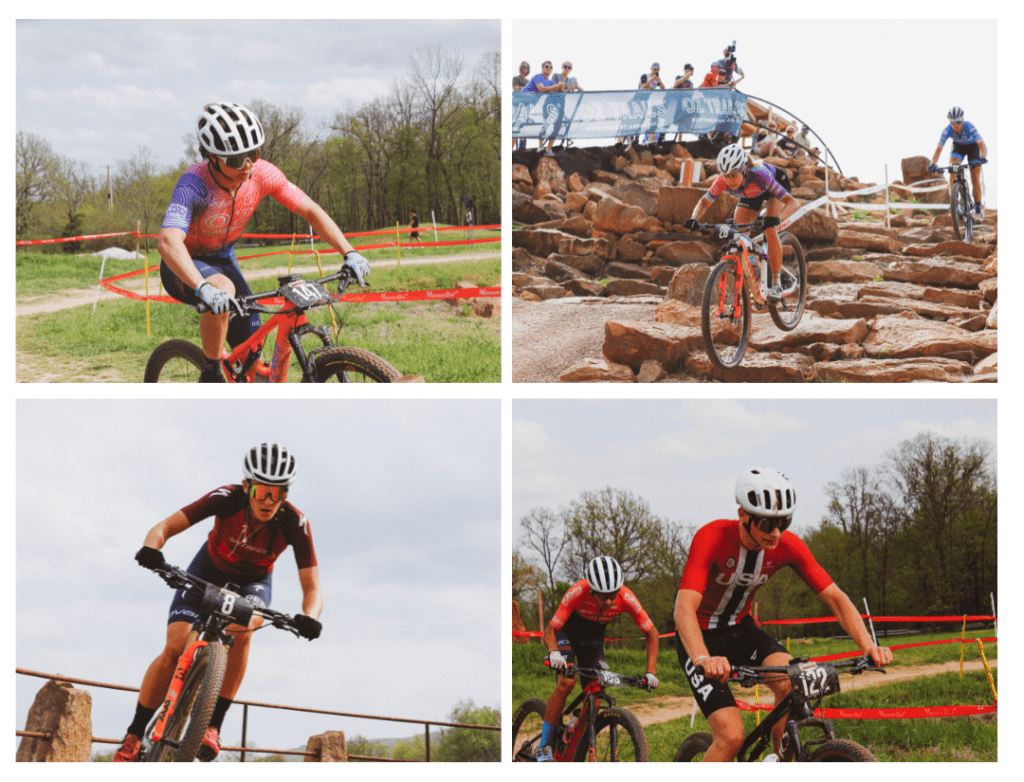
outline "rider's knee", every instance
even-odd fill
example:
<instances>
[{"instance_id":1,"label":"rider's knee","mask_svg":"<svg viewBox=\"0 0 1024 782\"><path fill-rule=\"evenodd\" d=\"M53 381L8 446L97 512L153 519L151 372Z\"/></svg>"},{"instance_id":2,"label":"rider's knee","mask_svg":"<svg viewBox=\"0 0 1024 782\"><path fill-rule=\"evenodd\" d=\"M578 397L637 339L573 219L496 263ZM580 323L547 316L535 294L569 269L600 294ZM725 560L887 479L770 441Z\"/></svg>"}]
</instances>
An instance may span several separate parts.
<instances>
[{"instance_id":1,"label":"rider's knee","mask_svg":"<svg viewBox=\"0 0 1024 782\"><path fill-rule=\"evenodd\" d=\"M559 676L556 688L557 691L566 695L574 690L576 683L576 677L568 678L564 676Z\"/></svg>"},{"instance_id":2,"label":"rider's knee","mask_svg":"<svg viewBox=\"0 0 1024 782\"><path fill-rule=\"evenodd\" d=\"M234 296L235 294L235 287L231 279L224 275L220 274L213 274L205 280L220 290L226 291L229 295Z\"/></svg>"},{"instance_id":3,"label":"rider's knee","mask_svg":"<svg viewBox=\"0 0 1024 782\"><path fill-rule=\"evenodd\" d=\"M735 724L730 722L728 725L723 726L713 734L713 741L729 752L733 757L737 754L742 746L745 736L742 721L738 720Z\"/></svg>"}]
</instances>

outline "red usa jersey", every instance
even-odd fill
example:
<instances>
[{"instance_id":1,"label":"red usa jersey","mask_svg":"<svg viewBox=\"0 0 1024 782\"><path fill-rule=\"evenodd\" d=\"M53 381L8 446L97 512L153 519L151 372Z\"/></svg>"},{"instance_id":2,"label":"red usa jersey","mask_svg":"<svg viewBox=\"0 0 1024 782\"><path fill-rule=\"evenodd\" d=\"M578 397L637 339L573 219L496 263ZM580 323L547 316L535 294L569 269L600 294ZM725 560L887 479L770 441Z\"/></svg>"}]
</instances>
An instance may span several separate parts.
<instances>
[{"instance_id":1,"label":"red usa jersey","mask_svg":"<svg viewBox=\"0 0 1024 782\"><path fill-rule=\"evenodd\" d=\"M628 612L640 629L644 632L653 627L653 623L645 612L635 594L625 586L621 588L618 595L609 608L602 611L593 596L588 582L584 579L578 582L567 591L559 607L551 621L551 626L557 630L562 628L573 612L588 621L606 624L624 612Z\"/></svg>"},{"instance_id":2,"label":"red usa jersey","mask_svg":"<svg viewBox=\"0 0 1024 782\"><path fill-rule=\"evenodd\" d=\"M735 625L747 615L757 590L775 573L784 567L792 567L816 595L832 584L832 580L816 561L804 542L792 532L784 531L775 550L748 550L741 544L738 520L717 520L702 527L694 536L679 587L700 593L704 596L696 612L700 626L706 630Z\"/></svg>"},{"instance_id":3,"label":"red usa jersey","mask_svg":"<svg viewBox=\"0 0 1024 782\"><path fill-rule=\"evenodd\" d=\"M263 574L272 570L276 560L288 545L292 545L299 570L317 565L308 519L289 502L284 501L273 519L265 524L250 517L248 496L241 485L226 485L215 490L181 509L191 525L211 516L215 516L214 527L209 536L207 544L208 552L218 568L226 572L244 575Z\"/></svg>"}]
</instances>

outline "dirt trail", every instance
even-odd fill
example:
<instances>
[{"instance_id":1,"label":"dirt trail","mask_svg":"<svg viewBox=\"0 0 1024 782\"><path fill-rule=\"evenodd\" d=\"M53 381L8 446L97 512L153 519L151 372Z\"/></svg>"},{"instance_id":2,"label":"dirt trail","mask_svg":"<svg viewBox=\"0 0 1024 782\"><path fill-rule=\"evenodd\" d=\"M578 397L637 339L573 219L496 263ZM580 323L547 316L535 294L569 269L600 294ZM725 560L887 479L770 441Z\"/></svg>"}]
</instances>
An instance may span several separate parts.
<instances>
[{"instance_id":1,"label":"dirt trail","mask_svg":"<svg viewBox=\"0 0 1024 782\"><path fill-rule=\"evenodd\" d=\"M96 288L77 290L43 296L21 298L16 305L16 316L20 316L59 311L93 303L96 299ZM401 263L410 266L474 260L500 259L500 251L459 255L431 256L411 258ZM287 266L267 269L245 270L246 279L274 277L289 273ZM145 280L140 277L121 280L118 285L137 294L145 291ZM311 274L319 271L315 265L293 265L291 273ZM122 299L120 295L100 288L99 301ZM399 261L379 260L372 263L373 268L397 266ZM335 273L337 264L325 258L322 269L328 274ZM157 277L150 276L150 295L157 295L159 282Z\"/></svg>"},{"instance_id":2,"label":"dirt trail","mask_svg":"<svg viewBox=\"0 0 1024 782\"><path fill-rule=\"evenodd\" d=\"M858 676L840 675L842 692L848 692L926 676L959 671L959 662L950 662L916 666L901 666L889 668L885 675L867 672ZM684 718L688 720L694 709L694 699L690 697L655 697L630 705L629 709L640 721L643 726ZM743 690L734 687L733 692L737 699L754 704L754 694L752 690ZM984 665L979 661L964 661L964 671L984 670ZM772 698L771 693L762 694L762 703L770 702ZM989 665L993 668L997 668L997 659L989 659Z\"/></svg>"}]
</instances>

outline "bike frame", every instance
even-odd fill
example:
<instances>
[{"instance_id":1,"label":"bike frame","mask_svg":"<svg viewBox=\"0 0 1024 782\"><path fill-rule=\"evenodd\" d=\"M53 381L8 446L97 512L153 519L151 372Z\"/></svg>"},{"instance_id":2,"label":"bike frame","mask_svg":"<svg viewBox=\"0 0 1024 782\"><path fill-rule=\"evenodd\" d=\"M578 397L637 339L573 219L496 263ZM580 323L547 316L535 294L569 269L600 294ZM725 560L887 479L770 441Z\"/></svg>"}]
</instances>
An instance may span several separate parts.
<instances>
[{"instance_id":1,"label":"bike frame","mask_svg":"<svg viewBox=\"0 0 1024 782\"><path fill-rule=\"evenodd\" d=\"M771 730L790 711L796 712L787 721L785 732L788 744L783 752L792 752L796 761L803 761L805 757L805 745L801 742L800 731L807 727L817 727L822 729L826 738L809 742L807 746L836 738L833 721L815 717L812 710L803 704L794 707L794 693L790 692L745 739L737 755L738 762L752 762L758 759L764 750L772 744Z\"/></svg>"},{"instance_id":2,"label":"bike frame","mask_svg":"<svg viewBox=\"0 0 1024 782\"><path fill-rule=\"evenodd\" d=\"M153 744L159 743L162 739L166 724L173 714L178 704L178 700L188 672L199 649L209 644L206 640L200 640L198 630L194 629L189 634L186 648L178 660L178 665L173 677L164 702L150 737Z\"/></svg>"},{"instance_id":3,"label":"bike frame","mask_svg":"<svg viewBox=\"0 0 1024 782\"><path fill-rule=\"evenodd\" d=\"M614 699L601 689L599 682L595 679L583 689L582 693L564 710L563 715L570 715L579 704L583 703L579 716L564 750L554 755L555 760L561 762L572 762L582 738L586 735L590 753L592 758L595 750L596 735L595 731L597 706L599 700L607 701L609 706L615 706ZM611 726L613 747L613 753L615 749L614 726Z\"/></svg>"},{"instance_id":4,"label":"bike frame","mask_svg":"<svg viewBox=\"0 0 1024 782\"><path fill-rule=\"evenodd\" d=\"M324 347L330 347L330 340L325 328L312 326L304 312L299 311L295 304L289 304L287 308L274 314L260 329L229 353L225 350L222 357L222 366L226 381L231 382L254 382L256 372L268 375L268 382L279 383L287 382L291 356L294 351L301 367L306 368L308 357L301 345L301 337L308 333L317 333L326 343ZM278 328L273 354L269 365L262 361L262 353L266 337Z\"/></svg>"}]
</instances>

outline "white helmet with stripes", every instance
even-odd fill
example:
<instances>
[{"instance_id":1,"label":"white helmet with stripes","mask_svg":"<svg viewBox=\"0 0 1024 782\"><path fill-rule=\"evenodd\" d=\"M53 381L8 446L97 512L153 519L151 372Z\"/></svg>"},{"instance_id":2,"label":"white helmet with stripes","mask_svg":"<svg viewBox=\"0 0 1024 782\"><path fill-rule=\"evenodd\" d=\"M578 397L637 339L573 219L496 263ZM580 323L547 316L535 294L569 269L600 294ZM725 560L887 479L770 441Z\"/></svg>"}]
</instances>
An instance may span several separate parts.
<instances>
[{"instance_id":1,"label":"white helmet with stripes","mask_svg":"<svg viewBox=\"0 0 1024 782\"><path fill-rule=\"evenodd\" d=\"M775 469L767 467L752 467L741 472L736 479L735 497L737 502L747 513L760 517L782 517L792 515L796 507L795 489L787 476Z\"/></svg>"},{"instance_id":2,"label":"white helmet with stripes","mask_svg":"<svg viewBox=\"0 0 1024 782\"><path fill-rule=\"evenodd\" d=\"M276 443L263 443L254 447L247 452L243 463L243 475L249 481L269 485L288 486L292 483L297 473L296 460L285 447Z\"/></svg>"},{"instance_id":3,"label":"white helmet with stripes","mask_svg":"<svg viewBox=\"0 0 1024 782\"><path fill-rule=\"evenodd\" d=\"M197 134L201 148L211 155L224 156L253 151L262 146L265 140L265 133L259 120L253 112L241 104L224 102L207 104L202 110L197 121Z\"/></svg>"},{"instance_id":4,"label":"white helmet with stripes","mask_svg":"<svg viewBox=\"0 0 1024 782\"><path fill-rule=\"evenodd\" d=\"M624 580L621 566L613 557L601 555L591 560L586 567L586 578L592 592L605 593L612 593L618 591L623 585Z\"/></svg>"}]
</instances>

